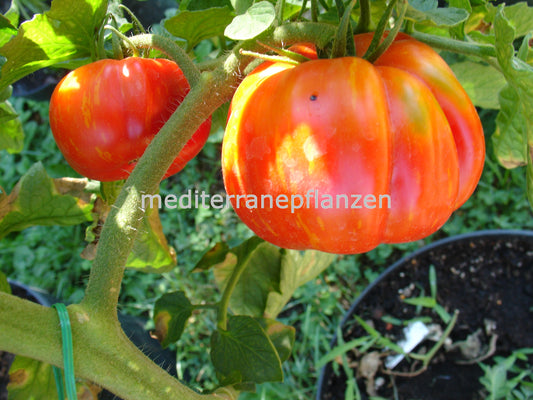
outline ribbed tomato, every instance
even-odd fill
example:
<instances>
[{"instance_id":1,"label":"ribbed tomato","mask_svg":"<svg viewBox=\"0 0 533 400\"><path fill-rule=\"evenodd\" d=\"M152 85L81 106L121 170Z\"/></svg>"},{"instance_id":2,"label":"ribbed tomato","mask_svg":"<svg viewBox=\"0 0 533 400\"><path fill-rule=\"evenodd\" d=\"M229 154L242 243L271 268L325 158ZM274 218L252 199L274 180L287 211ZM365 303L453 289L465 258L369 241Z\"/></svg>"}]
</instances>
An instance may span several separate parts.
<instances>
[{"instance_id":1,"label":"ribbed tomato","mask_svg":"<svg viewBox=\"0 0 533 400\"><path fill-rule=\"evenodd\" d=\"M102 181L113 181L127 178L153 138L183 100L189 90L189 86L182 72L174 62L164 59L145 59L137 57L133 57L120 60L101 60L81 67L71 72L62 79L53 92L50 104L50 124L56 143L68 162L78 173L89 178ZM200 127L177 157L166 173L165 178L178 172L200 151L208 138L211 122L210 117Z\"/></svg>"},{"instance_id":2,"label":"ribbed tomato","mask_svg":"<svg viewBox=\"0 0 533 400\"><path fill-rule=\"evenodd\" d=\"M398 243L420 239L438 230L456 209L466 201L475 189L483 168L485 151L483 130L475 109L448 66L434 50L406 35L400 35L374 65L359 57L308 61L296 66L284 63L264 63L244 79L233 98L222 150L222 166L226 190L239 217L259 236L281 247L296 249L313 249L342 254L366 252L382 243ZM372 33L354 37L358 55L364 54L372 37Z\"/></svg>"}]
</instances>

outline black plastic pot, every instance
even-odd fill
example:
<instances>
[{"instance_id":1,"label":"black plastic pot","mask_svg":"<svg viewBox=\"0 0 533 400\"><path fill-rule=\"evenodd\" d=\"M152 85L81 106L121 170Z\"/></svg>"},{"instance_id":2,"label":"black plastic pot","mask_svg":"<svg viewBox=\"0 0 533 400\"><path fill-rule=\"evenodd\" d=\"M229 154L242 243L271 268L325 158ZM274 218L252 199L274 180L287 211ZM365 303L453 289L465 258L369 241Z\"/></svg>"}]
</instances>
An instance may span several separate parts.
<instances>
[{"instance_id":1,"label":"black plastic pot","mask_svg":"<svg viewBox=\"0 0 533 400\"><path fill-rule=\"evenodd\" d=\"M393 289L407 285L422 274L425 282L430 265L434 265L437 272L437 285L439 289L447 282L454 280L456 289L441 300L452 309L460 309L458 324L452 333L472 325L477 313L481 319L483 313L495 314L502 356L517 348L533 347L533 320L530 309L533 303L533 231L517 231L495 230L462 235L437 241L403 258L386 269L379 278L366 288L351 306L341 323L344 340L352 340L356 330L361 330L354 321L353 314L376 322L389 313L400 302L398 292ZM420 400L455 399L474 399L471 394L460 392L459 385L451 377L454 373L463 374L463 378L478 381L476 376L468 376L462 367L449 366L440 374L450 380L451 387L444 385L439 390L435 380L423 383L417 382L412 385L426 386L435 384L436 393L426 397L416 396ZM344 398L333 394L344 384L345 376L335 376L331 362L321 370L316 400L334 400ZM336 336L331 343L332 350L337 344ZM365 393L364 387L360 386L360 392ZM467 308L471 308L472 312L468 313ZM524 325L517 328L519 322ZM465 308L464 314L460 308Z\"/></svg>"}]
</instances>

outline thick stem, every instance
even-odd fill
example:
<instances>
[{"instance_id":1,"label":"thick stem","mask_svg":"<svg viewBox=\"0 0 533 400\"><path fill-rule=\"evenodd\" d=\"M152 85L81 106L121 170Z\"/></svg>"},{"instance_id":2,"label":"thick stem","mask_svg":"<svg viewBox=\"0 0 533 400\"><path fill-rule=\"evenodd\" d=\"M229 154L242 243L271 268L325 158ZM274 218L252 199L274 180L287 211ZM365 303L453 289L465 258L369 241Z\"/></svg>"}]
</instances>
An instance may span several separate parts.
<instances>
[{"instance_id":1,"label":"thick stem","mask_svg":"<svg viewBox=\"0 0 533 400\"><path fill-rule=\"evenodd\" d=\"M138 48L155 48L165 53L177 63L184 74L190 86L192 87L198 83L200 78L200 72L197 66L183 49L173 41L171 39L158 35L143 34L130 38L131 42Z\"/></svg>"},{"instance_id":2,"label":"thick stem","mask_svg":"<svg viewBox=\"0 0 533 400\"><path fill-rule=\"evenodd\" d=\"M233 400L237 397L226 393L203 395L193 391L151 361L129 341L121 329L120 324L100 319L90 311L78 305L73 305L68 307L71 324L74 349L74 369L77 378L82 378L97 383L125 400L223 400ZM0 350L32 358L53 365L63 367L59 319L55 310L0 292Z\"/></svg>"},{"instance_id":3,"label":"thick stem","mask_svg":"<svg viewBox=\"0 0 533 400\"><path fill-rule=\"evenodd\" d=\"M124 186L104 225L83 303L87 307L107 315L116 314L119 291L126 261L133 244L140 221L145 214L141 206L142 195L155 193L162 177L176 156L200 125L217 108L231 98L237 78L219 71L217 74L208 72L203 73L199 83L193 87L181 105L151 142Z\"/></svg>"},{"instance_id":4,"label":"thick stem","mask_svg":"<svg viewBox=\"0 0 533 400\"><path fill-rule=\"evenodd\" d=\"M432 47L453 52L471 56L474 56L485 59L488 57L496 57L496 52L494 46L490 45L486 45L469 42L465 42L443 37L431 35L419 32L414 32L410 35L416 39L429 45Z\"/></svg>"}]
</instances>

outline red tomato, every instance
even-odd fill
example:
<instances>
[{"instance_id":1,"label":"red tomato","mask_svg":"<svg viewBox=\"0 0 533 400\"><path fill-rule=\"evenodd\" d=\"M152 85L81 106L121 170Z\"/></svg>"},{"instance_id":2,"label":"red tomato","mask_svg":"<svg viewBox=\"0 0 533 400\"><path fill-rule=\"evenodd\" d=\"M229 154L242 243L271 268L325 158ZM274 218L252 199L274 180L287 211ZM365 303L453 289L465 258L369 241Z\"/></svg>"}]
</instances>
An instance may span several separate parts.
<instances>
[{"instance_id":1,"label":"red tomato","mask_svg":"<svg viewBox=\"0 0 533 400\"><path fill-rule=\"evenodd\" d=\"M405 35L401 35L374 65L358 57L308 61L297 66L283 63L264 63L243 80L233 98L222 150L222 165L226 190L237 214L257 235L281 247L296 249L313 249L342 254L367 252L381 243L397 243L421 239L438 230L455 210L466 201L475 189L483 168L485 151L483 130L475 109L448 66L431 48ZM355 37L358 54L363 54L373 34Z\"/></svg>"},{"instance_id":2,"label":"red tomato","mask_svg":"<svg viewBox=\"0 0 533 400\"><path fill-rule=\"evenodd\" d=\"M69 73L57 86L52 95L50 105L50 123L54 137L59 148L70 165L80 174L89 178L102 181L113 181L127 178L153 138L183 100L189 90L189 86L182 72L174 62L164 59L146 59L134 57L121 60L104 59L81 67ZM164 177L165 178L178 172L200 151L208 138L211 122L210 118L203 123L171 165Z\"/></svg>"}]
</instances>

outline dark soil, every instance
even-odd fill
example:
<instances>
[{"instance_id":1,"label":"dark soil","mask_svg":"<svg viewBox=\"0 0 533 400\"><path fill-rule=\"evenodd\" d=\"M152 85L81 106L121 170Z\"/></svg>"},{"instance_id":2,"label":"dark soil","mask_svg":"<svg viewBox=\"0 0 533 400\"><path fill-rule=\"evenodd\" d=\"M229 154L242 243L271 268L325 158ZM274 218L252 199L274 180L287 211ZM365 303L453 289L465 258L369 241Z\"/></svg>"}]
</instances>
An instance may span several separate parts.
<instances>
[{"instance_id":1,"label":"dark soil","mask_svg":"<svg viewBox=\"0 0 533 400\"><path fill-rule=\"evenodd\" d=\"M367 321L372 321L376 329L396 342L402 337L401 329L385 324L380 318L385 315L407 320L415 317L415 307L407 305L400 300L401 291L415 283L424 288L426 296L430 293L428 272L430 265L434 265L437 273L438 301L450 314L457 309L460 313L456 324L450 336L454 343L465 340L468 335L485 326L484 319L495 320L497 338L495 355L508 356L513 350L533 346L533 236L501 235L477 236L453 243L449 242L438 246L427 252L418 253L401 262L401 267L390 270L382 282L373 286L355 306L355 313ZM447 352L441 349L426 371L414 378L394 377L394 383L400 400L416 399L421 400L471 400L481 398L479 381L482 371L478 365L460 365L455 362L463 356L458 352ZM320 400L345 400L346 378L339 367L340 376L331 376L332 369L330 363L325 369ZM344 340L349 341L366 334L353 318L347 318L345 324ZM393 398L393 385L390 376L378 372L378 376L384 376L386 383L377 394L386 398ZM393 370L407 372L410 367L408 361L403 361ZM421 315L432 315L435 322L438 318L428 309L423 309ZM482 343L488 348L489 336L482 334ZM364 379L358 379L361 393L365 393ZM351 363L357 358L352 351L347 355ZM421 294L417 286L413 298Z\"/></svg>"}]
</instances>

